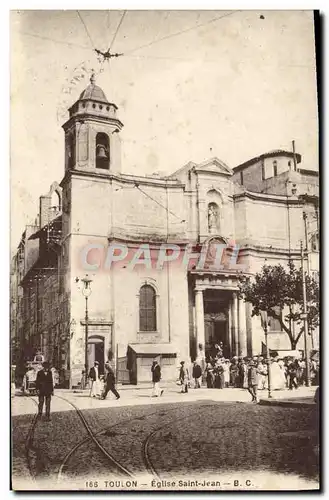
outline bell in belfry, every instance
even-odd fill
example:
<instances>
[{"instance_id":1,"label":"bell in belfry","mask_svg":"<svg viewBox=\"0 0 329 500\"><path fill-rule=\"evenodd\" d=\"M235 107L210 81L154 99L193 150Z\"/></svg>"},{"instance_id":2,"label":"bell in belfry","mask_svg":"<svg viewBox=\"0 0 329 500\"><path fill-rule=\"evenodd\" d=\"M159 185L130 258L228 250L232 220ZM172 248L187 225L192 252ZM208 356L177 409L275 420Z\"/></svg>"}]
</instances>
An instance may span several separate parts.
<instances>
[{"instance_id":1,"label":"bell in belfry","mask_svg":"<svg viewBox=\"0 0 329 500\"><path fill-rule=\"evenodd\" d=\"M97 159L107 159L107 151L105 146L101 144L99 145L97 145Z\"/></svg>"}]
</instances>

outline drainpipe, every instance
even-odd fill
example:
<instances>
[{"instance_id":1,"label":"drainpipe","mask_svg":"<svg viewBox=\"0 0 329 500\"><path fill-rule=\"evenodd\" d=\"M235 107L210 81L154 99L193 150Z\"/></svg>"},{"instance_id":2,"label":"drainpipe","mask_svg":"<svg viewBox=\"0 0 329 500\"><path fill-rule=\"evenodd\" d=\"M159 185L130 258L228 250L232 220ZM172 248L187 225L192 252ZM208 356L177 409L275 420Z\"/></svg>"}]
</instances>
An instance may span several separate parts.
<instances>
[{"instance_id":1,"label":"drainpipe","mask_svg":"<svg viewBox=\"0 0 329 500\"><path fill-rule=\"evenodd\" d=\"M170 303L170 285L169 266L167 262L167 295L168 309L167 307L168 313L168 340L170 344L171 342L171 324ZM169 235L169 202L168 189L167 180L166 183L166 243L168 243Z\"/></svg>"}]
</instances>

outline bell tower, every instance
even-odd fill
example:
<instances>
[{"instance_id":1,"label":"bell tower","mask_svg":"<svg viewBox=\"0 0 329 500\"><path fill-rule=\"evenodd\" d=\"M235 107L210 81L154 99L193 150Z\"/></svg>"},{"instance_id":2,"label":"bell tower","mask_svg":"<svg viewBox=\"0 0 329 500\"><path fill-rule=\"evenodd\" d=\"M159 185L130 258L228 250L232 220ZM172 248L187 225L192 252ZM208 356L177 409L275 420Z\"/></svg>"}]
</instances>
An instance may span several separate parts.
<instances>
[{"instance_id":1,"label":"bell tower","mask_svg":"<svg viewBox=\"0 0 329 500\"><path fill-rule=\"evenodd\" d=\"M123 126L122 122L117 118L116 113L118 109L116 105L108 101L103 91L99 86L95 85L95 77L93 73L90 79L90 83L86 89L82 92L79 98L69 109L69 119L64 123L63 127L65 134L65 172L72 171L80 171L89 172L95 174L108 174L121 172L121 141L119 133Z\"/></svg>"}]
</instances>

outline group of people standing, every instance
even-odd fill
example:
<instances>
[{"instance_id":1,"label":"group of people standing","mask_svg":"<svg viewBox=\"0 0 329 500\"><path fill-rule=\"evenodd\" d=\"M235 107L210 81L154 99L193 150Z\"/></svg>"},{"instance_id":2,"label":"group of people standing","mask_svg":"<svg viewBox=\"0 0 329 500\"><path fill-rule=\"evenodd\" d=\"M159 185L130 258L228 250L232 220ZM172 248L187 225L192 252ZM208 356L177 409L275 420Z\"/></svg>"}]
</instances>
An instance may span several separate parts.
<instances>
[{"instance_id":1,"label":"group of people standing","mask_svg":"<svg viewBox=\"0 0 329 500\"><path fill-rule=\"evenodd\" d=\"M295 389L306 384L306 363L303 358L297 359L290 357L283 358L275 357L271 358L269 366L263 356L256 356L252 358L234 356L231 360L216 356L216 357L207 357L205 371L205 379L208 388L217 388L222 389L228 387L249 389L248 373L250 366L254 366L257 373L257 390L263 390L268 388L268 369L270 369L271 381L271 390ZM319 377L319 363L311 360L309 367L311 381L312 385L318 385Z\"/></svg>"}]
</instances>

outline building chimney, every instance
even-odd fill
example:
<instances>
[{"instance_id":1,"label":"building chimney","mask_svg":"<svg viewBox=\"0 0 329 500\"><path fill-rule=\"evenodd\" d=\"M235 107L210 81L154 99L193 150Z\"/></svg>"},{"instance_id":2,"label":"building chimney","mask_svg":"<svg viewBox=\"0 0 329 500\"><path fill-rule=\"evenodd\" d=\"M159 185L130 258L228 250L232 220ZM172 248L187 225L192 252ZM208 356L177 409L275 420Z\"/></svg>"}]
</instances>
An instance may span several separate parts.
<instances>
[{"instance_id":1,"label":"building chimney","mask_svg":"<svg viewBox=\"0 0 329 500\"><path fill-rule=\"evenodd\" d=\"M51 202L51 196L46 195L48 196L40 196L39 215L40 229L46 225L49 221L50 210Z\"/></svg>"}]
</instances>

